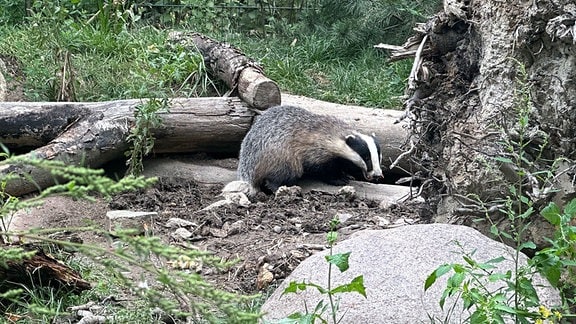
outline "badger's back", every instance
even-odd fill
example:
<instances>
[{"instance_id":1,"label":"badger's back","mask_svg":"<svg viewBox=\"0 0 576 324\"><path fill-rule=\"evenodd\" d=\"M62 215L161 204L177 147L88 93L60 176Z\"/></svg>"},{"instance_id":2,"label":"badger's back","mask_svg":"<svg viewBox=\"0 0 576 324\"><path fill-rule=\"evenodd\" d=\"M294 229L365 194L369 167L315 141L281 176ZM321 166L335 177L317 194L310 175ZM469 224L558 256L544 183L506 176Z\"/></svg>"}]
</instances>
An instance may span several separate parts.
<instances>
[{"instance_id":1,"label":"badger's back","mask_svg":"<svg viewBox=\"0 0 576 324\"><path fill-rule=\"evenodd\" d=\"M334 117L314 114L302 108L290 106L277 106L267 110L258 117L242 142L240 153L238 173L240 180L248 182L257 190L268 185L267 181L278 180L278 185L293 185L295 181L303 175L305 166L310 165L321 164L333 158L338 154L354 154L347 146L345 140L346 135L351 132L350 126L344 122ZM275 187L267 189L274 191ZM346 153L337 153L348 150Z\"/></svg>"}]
</instances>

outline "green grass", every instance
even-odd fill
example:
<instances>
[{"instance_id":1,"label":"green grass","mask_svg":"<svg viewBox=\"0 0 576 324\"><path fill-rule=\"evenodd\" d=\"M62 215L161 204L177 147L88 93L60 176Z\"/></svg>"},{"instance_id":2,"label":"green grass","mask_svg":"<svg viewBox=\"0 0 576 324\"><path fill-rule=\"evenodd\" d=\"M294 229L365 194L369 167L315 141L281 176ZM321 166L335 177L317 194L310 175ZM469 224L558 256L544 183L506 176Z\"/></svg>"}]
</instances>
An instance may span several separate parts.
<instances>
[{"instance_id":1,"label":"green grass","mask_svg":"<svg viewBox=\"0 0 576 324\"><path fill-rule=\"evenodd\" d=\"M264 66L266 75L278 83L282 91L338 103L351 104L397 109L402 105L399 96L403 95L406 79L410 70L410 62L387 63L385 54L372 48L372 44L367 44L366 48L352 57L343 56L332 42L315 35L304 36L293 43L293 40L279 37L271 37L263 39L242 37L237 35L225 35L220 38L235 45L248 55L258 61Z\"/></svg>"},{"instance_id":2,"label":"green grass","mask_svg":"<svg viewBox=\"0 0 576 324\"><path fill-rule=\"evenodd\" d=\"M114 33L78 23L45 26L30 24L17 27L0 27L3 37L0 41L0 53L14 56L20 61L25 77L25 96L28 101L54 101L60 86L60 75L63 53L69 53L74 80L74 96L77 101L100 101L130 98L215 95L206 79L202 58L198 54L167 44L167 32L150 26L122 30ZM213 38L232 43L264 66L267 76L276 81L284 92L340 103L389 108L398 108L410 66L409 62L386 63L387 57L369 44L351 57L340 50L337 40L324 38L318 35L304 35L296 40L290 38L273 36L262 38L237 34L222 34Z\"/></svg>"},{"instance_id":3,"label":"green grass","mask_svg":"<svg viewBox=\"0 0 576 324\"><path fill-rule=\"evenodd\" d=\"M58 88L60 72L62 65L62 53L66 52L70 54L74 80L74 92L77 101L98 101L146 97L197 96L207 90L200 87L204 66L200 55L166 43L167 32L158 30L152 27L144 27L128 31L124 30L116 34L105 33L89 26L70 26L58 31L29 26L20 28L2 27L0 31L4 36L0 41L0 53L15 56L21 63L26 82L24 86L26 99L32 101L53 101Z\"/></svg>"}]
</instances>

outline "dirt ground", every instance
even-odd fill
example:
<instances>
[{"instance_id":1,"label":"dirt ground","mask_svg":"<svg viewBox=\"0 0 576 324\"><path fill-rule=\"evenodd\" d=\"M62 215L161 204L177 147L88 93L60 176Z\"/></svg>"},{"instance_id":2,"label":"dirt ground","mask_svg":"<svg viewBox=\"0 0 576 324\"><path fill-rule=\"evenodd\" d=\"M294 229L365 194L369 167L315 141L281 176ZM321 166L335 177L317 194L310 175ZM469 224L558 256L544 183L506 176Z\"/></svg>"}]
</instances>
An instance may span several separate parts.
<instances>
[{"instance_id":1,"label":"dirt ground","mask_svg":"<svg viewBox=\"0 0 576 324\"><path fill-rule=\"evenodd\" d=\"M344 239L356 231L367 229L377 229L401 224L427 221L426 210L420 205L396 205L383 209L379 208L378 202L318 192L305 193L300 196L275 197L262 195L257 197L257 202L247 207L229 206L207 211L201 210L221 197L217 197L221 189L220 185L206 187L200 186L192 180L179 178L161 178L153 188L137 193L128 193L115 197L108 206L112 209L147 210L159 211L159 215L155 220L155 234L164 237L166 241L173 241L171 235L175 230L164 227L169 218L177 217L198 224L192 229L193 235L190 239L200 249L209 251L226 260L238 259L242 260L227 273L220 274L210 273L207 279L226 289L248 294L258 292L257 281L258 269L263 263L268 263L276 281L284 278L305 258L324 246L330 220L336 217L344 220L338 231L340 239Z\"/></svg>"},{"instance_id":2,"label":"dirt ground","mask_svg":"<svg viewBox=\"0 0 576 324\"><path fill-rule=\"evenodd\" d=\"M225 272L214 271L210 268L202 269L200 273L207 281L224 290L248 295L271 292L269 287L275 287L307 257L316 252L326 248L326 234L329 230L328 224L335 216L343 221L338 228L339 241L345 239L355 232L367 229L380 229L430 221L430 215L424 203L408 203L395 204L382 208L377 201L317 191L277 197L260 194L250 206L244 207L235 205L219 207L211 210L202 210L212 203L222 199L219 195L224 184L204 184L187 177L160 177L152 188L118 195L108 202L102 200L92 203L58 196L48 198L42 207L19 215L13 222L13 229L48 228L76 228L90 224L108 228L110 224L106 217L106 212L112 210L153 211L159 213L151 219L152 234L159 237L163 242L176 246L192 245L198 249L207 251L225 260L240 260ZM186 220L195 224L185 227L193 235L186 239L175 237L176 228L166 226L172 217ZM111 248L113 244L107 238L92 232L83 232L78 235L85 244L95 244L102 247ZM274 275L270 280L260 280L258 275L264 265ZM139 269L134 268L132 278L138 280Z\"/></svg>"}]
</instances>

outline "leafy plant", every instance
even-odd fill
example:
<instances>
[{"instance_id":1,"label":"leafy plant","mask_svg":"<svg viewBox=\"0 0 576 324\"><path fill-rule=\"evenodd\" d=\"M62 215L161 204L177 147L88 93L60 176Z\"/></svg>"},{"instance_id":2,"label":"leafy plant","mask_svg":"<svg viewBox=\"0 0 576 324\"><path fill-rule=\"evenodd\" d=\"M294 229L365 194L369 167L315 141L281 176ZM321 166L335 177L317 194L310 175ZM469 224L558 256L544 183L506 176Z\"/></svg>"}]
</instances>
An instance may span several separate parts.
<instances>
[{"instance_id":1,"label":"leafy plant","mask_svg":"<svg viewBox=\"0 0 576 324\"><path fill-rule=\"evenodd\" d=\"M514 112L517 119L512 131L503 126L503 142L504 154L494 158L494 162L501 166L501 170L513 170L505 177L511 181L506 197L495 202L498 211L505 216L510 225L506 230L497 226L490 216L491 208L486 208L486 218L491 224L490 232L503 242L512 243L516 250L512 258L514 269L503 273L495 271L495 264L504 261L503 256L484 262L479 262L473 258L473 253L467 253L463 251L465 264L454 263L442 265L429 275L424 286L425 290L429 289L439 277L452 272L440 301L440 306L444 307L447 296L457 296L462 300L465 311L475 307L469 319L471 323L503 323L508 319L513 319L517 323L528 323L532 321L540 324L544 320L555 322L576 316L571 314L570 303L574 306L574 271L570 267L576 265L574 245L576 238L576 230L569 225L576 212L576 200L569 203L562 213L559 207L552 203L542 209L541 215L557 228L553 239L547 239L551 246L536 253L535 258L529 261L527 265L520 266L520 255L523 249L534 250L538 247L531 241L525 241L524 234L531 224L531 220L536 216L537 206L551 189L539 186L550 186L553 175L552 170L538 171L538 164L548 144L547 135L539 134L540 144L534 150L534 134L530 129L530 116L532 109L531 92L525 68L520 62L514 61L519 65L517 84L514 98L516 103ZM554 288L559 288L564 303L557 309L552 311L540 303L533 281L534 275L538 272L542 273ZM560 274L566 274L573 282L560 284ZM489 283L500 283L499 288L490 290ZM481 206L486 205L479 200Z\"/></svg>"},{"instance_id":2,"label":"leafy plant","mask_svg":"<svg viewBox=\"0 0 576 324\"><path fill-rule=\"evenodd\" d=\"M547 239L549 246L537 252L531 262L548 280L552 286L558 288L563 299L564 307L571 308L573 312L576 304L576 293L573 291L576 286L576 226L573 225L576 218L576 199L572 199L562 210L553 202L549 203L540 213L556 229L552 238Z\"/></svg>"},{"instance_id":3,"label":"leafy plant","mask_svg":"<svg viewBox=\"0 0 576 324\"><path fill-rule=\"evenodd\" d=\"M439 301L441 308L444 309L447 297L456 296L463 301L463 310L470 310L475 307L467 321L471 323L505 323L505 319L511 316L521 323L528 323L528 319L536 319L542 317L536 312L528 310L539 305L539 298L532 284L532 276L534 272L527 268L523 268L514 273L512 271L500 272L495 271L497 264L505 260L503 256L483 262L476 261L473 256L474 252L470 253L462 251L465 263L444 264L439 267L428 276L423 289L428 290L440 277L450 272L454 273L448 279L445 289ZM448 322L452 312L455 311L456 303L450 306L450 311L444 321ZM502 284L491 288L491 284L501 282ZM511 302L516 296L520 297L515 302Z\"/></svg>"},{"instance_id":4,"label":"leafy plant","mask_svg":"<svg viewBox=\"0 0 576 324\"><path fill-rule=\"evenodd\" d=\"M129 157L126 163L128 166L127 174L134 175L140 175L143 171L143 158L150 153L154 146L154 137L151 130L160 126L162 122L158 112L167 112L169 103L168 99L160 99L152 98L134 108L135 125L132 128L131 132L127 139L131 146L125 154Z\"/></svg>"},{"instance_id":5,"label":"leafy plant","mask_svg":"<svg viewBox=\"0 0 576 324\"><path fill-rule=\"evenodd\" d=\"M291 281L282 294L296 293L310 288L318 290L319 293L328 297L328 303L323 299L318 302L311 313L305 304L306 313L295 313L288 316L282 323L314 323L317 319L324 323L328 323L328 317L324 317L327 310L333 324L340 323L344 316L344 314L338 319L339 301L336 297L343 293L354 292L366 297L363 275L358 276L353 279L349 283L340 285L336 287L332 287L332 275L333 267L337 267L340 272L346 272L349 268L349 261L350 252L345 253L333 254L333 248L336 243L337 237L336 227L339 223L338 219L334 218L330 223L330 230L327 235L327 241L330 248L329 253L325 258L328 264L328 271L327 286L323 287L322 285L310 282L299 282Z\"/></svg>"}]
</instances>

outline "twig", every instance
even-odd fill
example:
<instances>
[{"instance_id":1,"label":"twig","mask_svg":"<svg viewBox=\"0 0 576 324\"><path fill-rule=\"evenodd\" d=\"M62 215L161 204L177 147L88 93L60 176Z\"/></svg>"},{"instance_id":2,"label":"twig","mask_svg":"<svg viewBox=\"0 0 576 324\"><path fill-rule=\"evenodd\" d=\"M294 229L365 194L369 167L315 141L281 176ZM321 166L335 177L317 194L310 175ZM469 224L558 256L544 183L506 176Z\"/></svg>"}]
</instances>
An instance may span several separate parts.
<instances>
[{"instance_id":1,"label":"twig","mask_svg":"<svg viewBox=\"0 0 576 324\"><path fill-rule=\"evenodd\" d=\"M398 156L395 160L389 167L390 171L391 170L399 163L401 159L410 154L415 150L415 144L413 140L411 138L410 143L411 147L410 148L408 151L404 152Z\"/></svg>"},{"instance_id":2,"label":"twig","mask_svg":"<svg viewBox=\"0 0 576 324\"><path fill-rule=\"evenodd\" d=\"M426 180L421 184L419 189L415 196L413 197L419 197L421 194L425 186L426 185L434 180L432 179L428 179Z\"/></svg>"}]
</instances>

